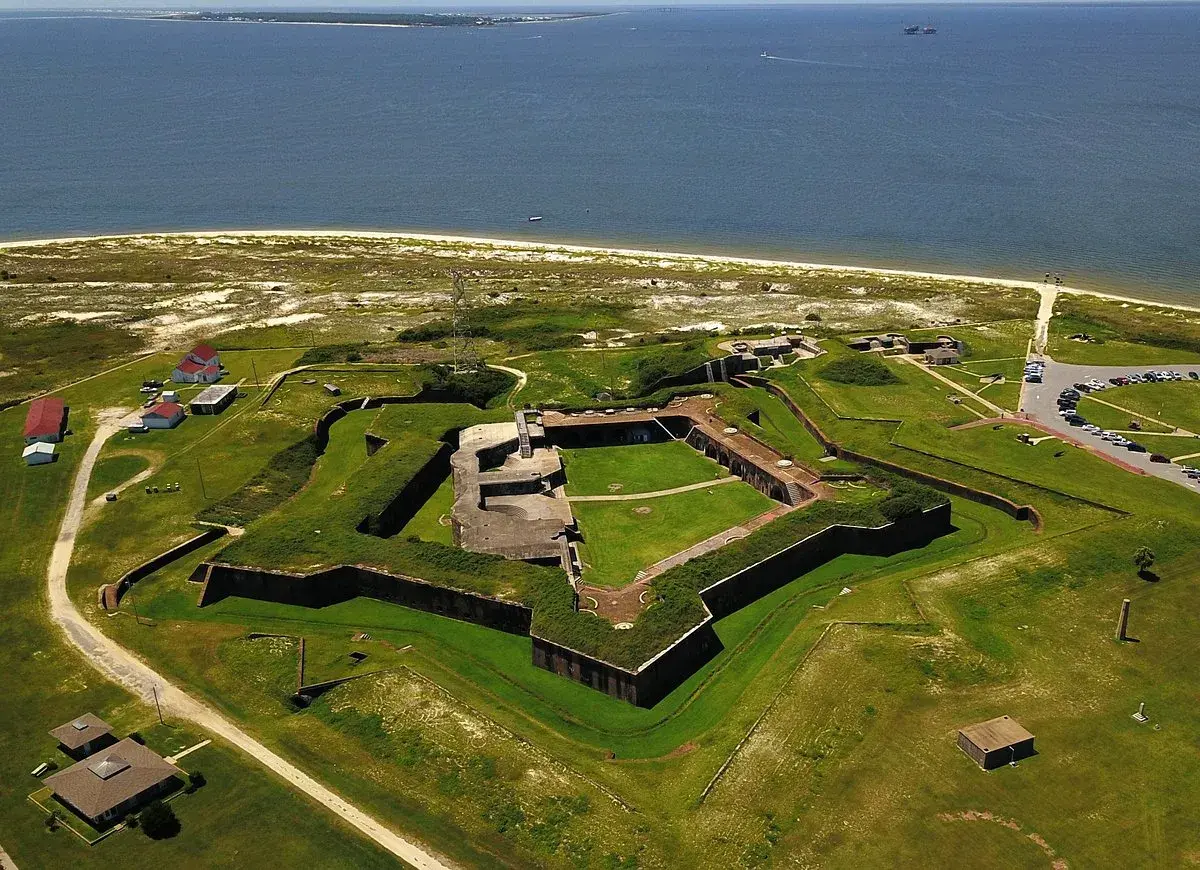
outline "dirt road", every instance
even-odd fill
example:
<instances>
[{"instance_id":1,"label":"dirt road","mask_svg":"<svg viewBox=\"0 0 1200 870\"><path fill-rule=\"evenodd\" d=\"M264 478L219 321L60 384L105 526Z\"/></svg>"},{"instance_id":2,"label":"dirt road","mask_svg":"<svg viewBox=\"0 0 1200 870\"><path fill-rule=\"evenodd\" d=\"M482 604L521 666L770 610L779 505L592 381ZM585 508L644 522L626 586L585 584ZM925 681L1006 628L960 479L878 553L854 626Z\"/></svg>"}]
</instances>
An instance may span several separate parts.
<instances>
[{"instance_id":1,"label":"dirt road","mask_svg":"<svg viewBox=\"0 0 1200 870\"><path fill-rule=\"evenodd\" d=\"M219 713L173 685L139 659L102 633L76 609L67 592L67 574L84 512L88 482L104 441L120 430L119 420L129 412L123 409L108 409L101 412L97 431L82 460L71 489L69 502L53 551L47 574L49 603L52 617L72 643L97 670L151 704L156 694L165 714L186 718L237 747L280 776L295 788L327 808L392 854L419 870L447 870L448 865L392 831L257 741Z\"/></svg>"}]
</instances>

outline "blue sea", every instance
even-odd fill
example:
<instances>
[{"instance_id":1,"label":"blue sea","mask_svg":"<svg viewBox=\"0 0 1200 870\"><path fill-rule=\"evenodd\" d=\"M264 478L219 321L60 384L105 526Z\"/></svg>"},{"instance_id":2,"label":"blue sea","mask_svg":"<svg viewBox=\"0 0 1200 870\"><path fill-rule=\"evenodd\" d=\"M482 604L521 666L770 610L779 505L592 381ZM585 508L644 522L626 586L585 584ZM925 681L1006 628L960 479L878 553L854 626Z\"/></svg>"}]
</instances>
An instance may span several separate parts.
<instances>
[{"instance_id":1,"label":"blue sea","mask_svg":"<svg viewBox=\"0 0 1200 870\"><path fill-rule=\"evenodd\" d=\"M1068 282L1195 302L1200 295L1200 5L824 6L633 11L585 20L479 28L391 28L178 22L9 13L0 19L0 239L140 230L271 227L415 229L899 266L1027 278L1057 271ZM936 36L903 36L905 23L934 24Z\"/></svg>"}]
</instances>

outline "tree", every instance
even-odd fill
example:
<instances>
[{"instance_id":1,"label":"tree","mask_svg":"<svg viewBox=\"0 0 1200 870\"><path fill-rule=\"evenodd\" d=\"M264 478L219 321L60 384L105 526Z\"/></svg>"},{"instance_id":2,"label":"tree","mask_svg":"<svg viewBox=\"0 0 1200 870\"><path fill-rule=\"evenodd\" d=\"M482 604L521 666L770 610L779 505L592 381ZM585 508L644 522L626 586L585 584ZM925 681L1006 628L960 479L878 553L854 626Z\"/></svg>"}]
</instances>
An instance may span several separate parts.
<instances>
[{"instance_id":1,"label":"tree","mask_svg":"<svg viewBox=\"0 0 1200 870\"><path fill-rule=\"evenodd\" d=\"M61 814L56 810L50 812L44 821L45 826L47 830L52 832L56 830L60 827L62 820Z\"/></svg>"},{"instance_id":2,"label":"tree","mask_svg":"<svg viewBox=\"0 0 1200 870\"><path fill-rule=\"evenodd\" d=\"M156 840L165 839L175 836L180 831L180 824L172 808L168 805L159 800L154 800L147 804L140 814L141 827L150 838Z\"/></svg>"},{"instance_id":3,"label":"tree","mask_svg":"<svg viewBox=\"0 0 1200 870\"><path fill-rule=\"evenodd\" d=\"M1136 549L1133 558L1134 565L1137 567L1139 575L1145 576L1151 573L1150 570L1156 559L1154 552L1147 547L1141 546Z\"/></svg>"},{"instance_id":4,"label":"tree","mask_svg":"<svg viewBox=\"0 0 1200 870\"><path fill-rule=\"evenodd\" d=\"M189 793L193 792L206 784L206 780L202 772L198 770L193 770L188 775L188 784L187 789Z\"/></svg>"}]
</instances>

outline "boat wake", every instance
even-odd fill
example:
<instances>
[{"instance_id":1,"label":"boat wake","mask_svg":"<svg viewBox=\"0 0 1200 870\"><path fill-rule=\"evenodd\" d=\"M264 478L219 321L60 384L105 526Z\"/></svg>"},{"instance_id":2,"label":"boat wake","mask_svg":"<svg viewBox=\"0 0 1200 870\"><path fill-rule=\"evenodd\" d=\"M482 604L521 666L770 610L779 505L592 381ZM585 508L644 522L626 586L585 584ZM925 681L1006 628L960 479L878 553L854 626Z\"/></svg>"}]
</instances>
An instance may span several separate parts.
<instances>
[{"instance_id":1,"label":"boat wake","mask_svg":"<svg viewBox=\"0 0 1200 870\"><path fill-rule=\"evenodd\" d=\"M869 69L869 67L859 64L798 58L794 58L779 56L764 53L760 56L764 59L793 63L812 65L830 66L861 69Z\"/></svg>"}]
</instances>

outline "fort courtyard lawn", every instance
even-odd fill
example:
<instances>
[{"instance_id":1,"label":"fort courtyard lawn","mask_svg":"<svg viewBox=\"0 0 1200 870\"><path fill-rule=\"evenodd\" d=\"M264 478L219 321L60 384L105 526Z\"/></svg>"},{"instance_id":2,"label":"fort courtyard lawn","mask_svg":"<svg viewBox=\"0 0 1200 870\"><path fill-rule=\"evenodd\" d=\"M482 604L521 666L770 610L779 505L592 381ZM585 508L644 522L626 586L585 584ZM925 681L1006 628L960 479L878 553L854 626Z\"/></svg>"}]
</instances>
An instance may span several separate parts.
<instances>
[{"instance_id":1,"label":"fort courtyard lawn","mask_svg":"<svg viewBox=\"0 0 1200 870\"><path fill-rule=\"evenodd\" d=\"M640 571L663 559L774 508L778 504L741 481L659 497L632 501L572 502L572 509L578 521L583 539L580 549L585 583L617 588L632 582Z\"/></svg>"}]
</instances>

